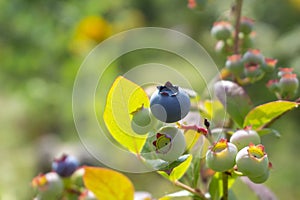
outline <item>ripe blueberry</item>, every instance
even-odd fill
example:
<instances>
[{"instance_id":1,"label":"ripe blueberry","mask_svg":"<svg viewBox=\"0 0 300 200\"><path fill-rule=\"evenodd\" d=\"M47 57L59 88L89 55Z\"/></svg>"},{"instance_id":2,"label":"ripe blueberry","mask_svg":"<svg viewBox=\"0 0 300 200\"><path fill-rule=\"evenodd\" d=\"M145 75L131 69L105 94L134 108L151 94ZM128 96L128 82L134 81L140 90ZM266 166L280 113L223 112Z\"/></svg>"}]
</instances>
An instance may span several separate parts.
<instances>
[{"instance_id":1,"label":"ripe blueberry","mask_svg":"<svg viewBox=\"0 0 300 200\"><path fill-rule=\"evenodd\" d=\"M232 168L235 164L235 158L237 153L237 149L235 145L231 143L228 143L226 139L221 139L216 143L210 147L206 154L206 160L208 167L215 171L222 172L226 171Z\"/></svg>"},{"instance_id":2,"label":"ripe blueberry","mask_svg":"<svg viewBox=\"0 0 300 200\"><path fill-rule=\"evenodd\" d=\"M75 157L67 155L62 155L62 157L58 159L55 159L53 163L52 162L52 167L53 171L54 171L62 177L67 177L71 176L74 171L79 167L79 163L77 159Z\"/></svg>"},{"instance_id":3,"label":"ripe blueberry","mask_svg":"<svg viewBox=\"0 0 300 200\"><path fill-rule=\"evenodd\" d=\"M153 115L158 119L163 122L171 123L174 122L178 121L185 117L188 113L189 112L191 103L188 94L178 86L174 86L169 82L168 82L163 86L158 86L157 89L152 95L150 99L150 108Z\"/></svg>"},{"instance_id":4,"label":"ripe blueberry","mask_svg":"<svg viewBox=\"0 0 300 200\"><path fill-rule=\"evenodd\" d=\"M160 159L171 162L174 161L181 156L184 152L186 147L186 143L184 135L182 130L176 128L171 126L167 126L161 128L156 135L156 140L152 142L156 150L157 155Z\"/></svg>"}]
</instances>

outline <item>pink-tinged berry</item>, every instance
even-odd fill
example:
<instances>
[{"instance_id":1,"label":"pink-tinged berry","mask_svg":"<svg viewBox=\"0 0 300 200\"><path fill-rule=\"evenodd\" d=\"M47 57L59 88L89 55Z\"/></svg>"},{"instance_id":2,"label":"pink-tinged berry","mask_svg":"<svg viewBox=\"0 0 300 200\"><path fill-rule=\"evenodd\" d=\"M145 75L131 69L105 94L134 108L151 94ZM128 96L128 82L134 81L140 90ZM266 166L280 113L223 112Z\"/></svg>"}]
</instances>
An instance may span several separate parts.
<instances>
[{"instance_id":1,"label":"pink-tinged berry","mask_svg":"<svg viewBox=\"0 0 300 200\"><path fill-rule=\"evenodd\" d=\"M161 128L156 135L156 140L152 142L154 146L158 157L159 158L163 160L171 162L174 161L181 156L184 152L186 147L186 143L184 135L182 130L171 126L167 126Z\"/></svg>"},{"instance_id":2,"label":"pink-tinged berry","mask_svg":"<svg viewBox=\"0 0 300 200\"><path fill-rule=\"evenodd\" d=\"M251 65L254 64L262 64L264 63L264 59L265 59L263 55L261 54L260 50L256 49L250 49L243 55L243 59L244 63Z\"/></svg>"},{"instance_id":3,"label":"pink-tinged berry","mask_svg":"<svg viewBox=\"0 0 300 200\"><path fill-rule=\"evenodd\" d=\"M244 17L242 17L240 23L240 32L241 32L246 35L248 35L252 32L254 24L254 20L250 18Z\"/></svg>"},{"instance_id":4,"label":"pink-tinged berry","mask_svg":"<svg viewBox=\"0 0 300 200\"><path fill-rule=\"evenodd\" d=\"M96 195L95 197L94 193L89 190L84 190L78 198L78 200L97 200Z\"/></svg>"},{"instance_id":5,"label":"pink-tinged berry","mask_svg":"<svg viewBox=\"0 0 300 200\"><path fill-rule=\"evenodd\" d=\"M54 160L52 164L52 170L54 171L62 177L67 177L71 176L74 171L79 167L79 162L75 157L63 154L60 158Z\"/></svg>"},{"instance_id":6,"label":"pink-tinged berry","mask_svg":"<svg viewBox=\"0 0 300 200\"><path fill-rule=\"evenodd\" d=\"M215 171L222 172L226 171L232 168L235 164L235 158L237 154L237 149L235 145L231 143L227 142L227 140L225 139L220 139L220 140L210 147L206 154L206 162L208 167Z\"/></svg>"},{"instance_id":7,"label":"pink-tinged berry","mask_svg":"<svg viewBox=\"0 0 300 200\"><path fill-rule=\"evenodd\" d=\"M197 6L196 0L188 0L188 8L193 9Z\"/></svg>"},{"instance_id":8,"label":"pink-tinged berry","mask_svg":"<svg viewBox=\"0 0 300 200\"><path fill-rule=\"evenodd\" d=\"M225 64L225 67L232 73L236 75L239 75L242 71L243 73L243 68L244 68L242 60L242 56L239 54L235 54L230 56L229 57L228 55L227 60Z\"/></svg>"},{"instance_id":9,"label":"pink-tinged berry","mask_svg":"<svg viewBox=\"0 0 300 200\"><path fill-rule=\"evenodd\" d=\"M212 28L211 31L212 36L216 38L218 40L222 40L224 41L232 37L233 33L233 27L230 22L224 21L219 21L214 23Z\"/></svg>"},{"instance_id":10,"label":"pink-tinged berry","mask_svg":"<svg viewBox=\"0 0 300 200\"><path fill-rule=\"evenodd\" d=\"M255 146L254 144L250 144L249 146L245 147L238 152L236 158L236 162L238 170L239 171L243 173L245 175L251 177L258 177L264 175L268 169L269 165L269 162L268 157L264 150L264 146L260 144Z\"/></svg>"},{"instance_id":11,"label":"pink-tinged berry","mask_svg":"<svg viewBox=\"0 0 300 200\"><path fill-rule=\"evenodd\" d=\"M60 199L61 196L63 192L64 186L63 187L63 182L58 174L54 172L50 172L48 173L39 175L32 180L32 186L38 190L38 199Z\"/></svg>"},{"instance_id":12,"label":"pink-tinged berry","mask_svg":"<svg viewBox=\"0 0 300 200\"><path fill-rule=\"evenodd\" d=\"M265 58L265 61L263 65L262 63L262 69L266 72L270 72L274 71L275 68L278 61L276 59L270 58Z\"/></svg>"},{"instance_id":13,"label":"pink-tinged berry","mask_svg":"<svg viewBox=\"0 0 300 200\"><path fill-rule=\"evenodd\" d=\"M221 40L217 41L217 42L215 46L215 50L217 53L226 54L227 50L227 47L225 42Z\"/></svg>"},{"instance_id":14,"label":"pink-tinged berry","mask_svg":"<svg viewBox=\"0 0 300 200\"><path fill-rule=\"evenodd\" d=\"M294 97L298 89L299 83L298 79L296 74L284 74L280 79L278 84L279 90L280 88L280 93L283 98L289 98Z\"/></svg>"},{"instance_id":15,"label":"pink-tinged berry","mask_svg":"<svg viewBox=\"0 0 300 200\"><path fill-rule=\"evenodd\" d=\"M294 69L292 68L279 68L278 76L281 77L286 74L292 74Z\"/></svg>"},{"instance_id":16,"label":"pink-tinged berry","mask_svg":"<svg viewBox=\"0 0 300 200\"><path fill-rule=\"evenodd\" d=\"M276 93L280 91L278 84L278 80L274 79L275 80L269 80L266 85L268 89L272 92Z\"/></svg>"},{"instance_id":17,"label":"pink-tinged berry","mask_svg":"<svg viewBox=\"0 0 300 200\"><path fill-rule=\"evenodd\" d=\"M258 144L262 142L261 141L260 137L256 131L255 130L251 130L251 128L247 127L244 129L238 130L231 136L230 141L231 143L235 144L239 151L240 150L247 146L249 146L250 143L254 144Z\"/></svg>"}]
</instances>

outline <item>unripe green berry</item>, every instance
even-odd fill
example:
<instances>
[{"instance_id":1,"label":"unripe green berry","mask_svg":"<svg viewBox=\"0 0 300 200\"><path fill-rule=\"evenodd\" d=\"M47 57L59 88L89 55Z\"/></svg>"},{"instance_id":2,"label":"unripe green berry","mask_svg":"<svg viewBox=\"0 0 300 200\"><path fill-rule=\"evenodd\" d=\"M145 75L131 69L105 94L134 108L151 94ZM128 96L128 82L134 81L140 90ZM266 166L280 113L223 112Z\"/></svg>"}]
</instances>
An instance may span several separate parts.
<instances>
[{"instance_id":1,"label":"unripe green berry","mask_svg":"<svg viewBox=\"0 0 300 200\"><path fill-rule=\"evenodd\" d=\"M235 158L237 154L237 149L235 145L231 143L228 143L226 139L221 139L216 143L207 151L206 156L206 162L208 167L215 171L222 172L226 171L232 168L235 164Z\"/></svg>"},{"instance_id":2,"label":"unripe green berry","mask_svg":"<svg viewBox=\"0 0 300 200\"><path fill-rule=\"evenodd\" d=\"M264 62L264 57L261 53L260 50L256 49L249 49L243 56L243 60L246 65L248 63L252 65L253 64L263 64Z\"/></svg>"},{"instance_id":3,"label":"unripe green berry","mask_svg":"<svg viewBox=\"0 0 300 200\"><path fill-rule=\"evenodd\" d=\"M240 150L245 147L250 145L249 144L251 143L256 145L261 143L260 137L256 131L249 129L245 128L247 129L238 130L231 136L230 141L231 143L235 144L238 150Z\"/></svg>"},{"instance_id":4,"label":"unripe green berry","mask_svg":"<svg viewBox=\"0 0 300 200\"><path fill-rule=\"evenodd\" d=\"M76 185L80 187L84 187L83 176L85 172L84 168L78 168L71 176L71 182Z\"/></svg>"},{"instance_id":5,"label":"unripe green berry","mask_svg":"<svg viewBox=\"0 0 300 200\"><path fill-rule=\"evenodd\" d=\"M245 76L251 80L251 81L255 81L261 79L264 75L265 74L263 70L261 68L259 64L245 64L244 71Z\"/></svg>"},{"instance_id":6,"label":"unripe green berry","mask_svg":"<svg viewBox=\"0 0 300 200\"><path fill-rule=\"evenodd\" d=\"M248 50L248 49L253 47L253 43L254 37L251 33L250 35L243 35L243 37L241 39L241 48L243 51L243 52L247 50Z\"/></svg>"},{"instance_id":7,"label":"unripe green berry","mask_svg":"<svg viewBox=\"0 0 300 200\"><path fill-rule=\"evenodd\" d=\"M239 75L242 71L243 73L244 65L243 67L242 56L239 54L233 54L235 55L228 56L226 61L225 66L230 72L236 75Z\"/></svg>"},{"instance_id":8,"label":"unripe green berry","mask_svg":"<svg viewBox=\"0 0 300 200\"><path fill-rule=\"evenodd\" d=\"M270 91L275 93L280 92L280 90L278 84L278 80L274 79L276 80L269 80L266 85L267 87Z\"/></svg>"},{"instance_id":9,"label":"unripe green berry","mask_svg":"<svg viewBox=\"0 0 300 200\"><path fill-rule=\"evenodd\" d=\"M268 179L269 175L269 170L268 170L263 174L261 175L256 177L248 176L249 179L253 182L258 184L263 183Z\"/></svg>"},{"instance_id":10,"label":"unripe green berry","mask_svg":"<svg viewBox=\"0 0 300 200\"><path fill-rule=\"evenodd\" d=\"M252 32L254 23L255 22L251 19L246 17L242 17L241 21L240 22L240 32L244 33L242 34L248 35Z\"/></svg>"},{"instance_id":11,"label":"unripe green berry","mask_svg":"<svg viewBox=\"0 0 300 200\"><path fill-rule=\"evenodd\" d=\"M233 28L231 24L229 22L225 21L218 21L220 22L215 22L211 30L211 34L218 40L222 40L224 41L232 37L233 32Z\"/></svg>"},{"instance_id":12,"label":"unripe green berry","mask_svg":"<svg viewBox=\"0 0 300 200\"><path fill-rule=\"evenodd\" d=\"M289 98L293 97L296 93L299 85L299 80L298 82L297 75L295 74L284 74L280 79L278 84L279 90L280 88L280 93L283 98Z\"/></svg>"},{"instance_id":13,"label":"unripe green berry","mask_svg":"<svg viewBox=\"0 0 300 200\"><path fill-rule=\"evenodd\" d=\"M184 153L186 147L186 143L184 135L182 130L171 126L167 126L161 128L156 135L156 139L157 140L153 141L153 145L155 146L157 155L160 159L171 162L175 161L178 158Z\"/></svg>"},{"instance_id":14,"label":"unripe green berry","mask_svg":"<svg viewBox=\"0 0 300 200\"><path fill-rule=\"evenodd\" d=\"M269 58L265 58L265 60L264 64L261 65L261 68L264 69L262 70L266 72L270 72L274 71L275 67L276 67L277 61L276 59Z\"/></svg>"},{"instance_id":15,"label":"unripe green berry","mask_svg":"<svg viewBox=\"0 0 300 200\"><path fill-rule=\"evenodd\" d=\"M138 134L145 134L149 132L155 128L158 123L158 121L151 113L149 108L144 108L142 105L142 107L137 109L137 110L132 113L131 127L134 132Z\"/></svg>"},{"instance_id":16,"label":"unripe green berry","mask_svg":"<svg viewBox=\"0 0 300 200\"><path fill-rule=\"evenodd\" d=\"M251 177L257 177L261 176L266 173L267 169L268 171L269 161L267 155L264 151L264 149L263 145L256 145L250 144L249 146L245 147L238 152L236 158L236 162L238 170L239 171L243 173L245 175Z\"/></svg>"}]
</instances>

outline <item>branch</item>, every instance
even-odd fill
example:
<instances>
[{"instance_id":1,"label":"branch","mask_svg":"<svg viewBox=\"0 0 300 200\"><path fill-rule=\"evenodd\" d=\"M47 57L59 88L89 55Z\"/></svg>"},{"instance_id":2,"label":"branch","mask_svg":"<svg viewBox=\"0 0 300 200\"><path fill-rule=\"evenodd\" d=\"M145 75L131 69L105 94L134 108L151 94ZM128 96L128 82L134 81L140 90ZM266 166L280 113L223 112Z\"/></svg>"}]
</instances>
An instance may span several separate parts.
<instances>
[{"instance_id":1,"label":"branch","mask_svg":"<svg viewBox=\"0 0 300 200\"><path fill-rule=\"evenodd\" d=\"M243 0L236 0L236 3L234 7L235 15L236 20L235 23L235 29L234 46L234 54L239 54L239 40L240 24L241 16Z\"/></svg>"},{"instance_id":2,"label":"branch","mask_svg":"<svg viewBox=\"0 0 300 200\"><path fill-rule=\"evenodd\" d=\"M177 186L198 196L202 199L204 200L208 200L205 196L201 191L200 189L196 189L189 187L191 186L186 185L183 183L179 181L175 181L174 184Z\"/></svg>"},{"instance_id":3,"label":"branch","mask_svg":"<svg viewBox=\"0 0 300 200\"><path fill-rule=\"evenodd\" d=\"M228 174L225 172L223 172L222 175L223 189L223 195L222 200L228 200Z\"/></svg>"}]
</instances>

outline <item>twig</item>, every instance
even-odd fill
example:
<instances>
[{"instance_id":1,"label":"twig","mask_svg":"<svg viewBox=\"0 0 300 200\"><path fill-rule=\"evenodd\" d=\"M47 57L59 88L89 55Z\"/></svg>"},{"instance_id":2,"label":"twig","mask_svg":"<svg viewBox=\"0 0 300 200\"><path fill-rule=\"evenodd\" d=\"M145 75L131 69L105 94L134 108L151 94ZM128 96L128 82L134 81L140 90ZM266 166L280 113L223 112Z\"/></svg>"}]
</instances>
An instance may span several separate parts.
<instances>
[{"instance_id":1,"label":"twig","mask_svg":"<svg viewBox=\"0 0 300 200\"><path fill-rule=\"evenodd\" d=\"M222 200L228 200L228 174L225 172L223 172L222 175L223 189L223 195Z\"/></svg>"},{"instance_id":2,"label":"twig","mask_svg":"<svg viewBox=\"0 0 300 200\"><path fill-rule=\"evenodd\" d=\"M191 186L186 185L183 183L179 181L175 181L174 184L179 187L187 191L189 191L189 192L198 196L202 199L204 200L208 200L208 197L207 199L203 193L202 193L200 189L196 189L189 187Z\"/></svg>"},{"instance_id":3,"label":"twig","mask_svg":"<svg viewBox=\"0 0 300 200\"><path fill-rule=\"evenodd\" d=\"M243 0L236 0L236 3L234 8L235 16L235 28L234 45L234 54L239 54L239 40L240 24L241 16Z\"/></svg>"}]
</instances>

